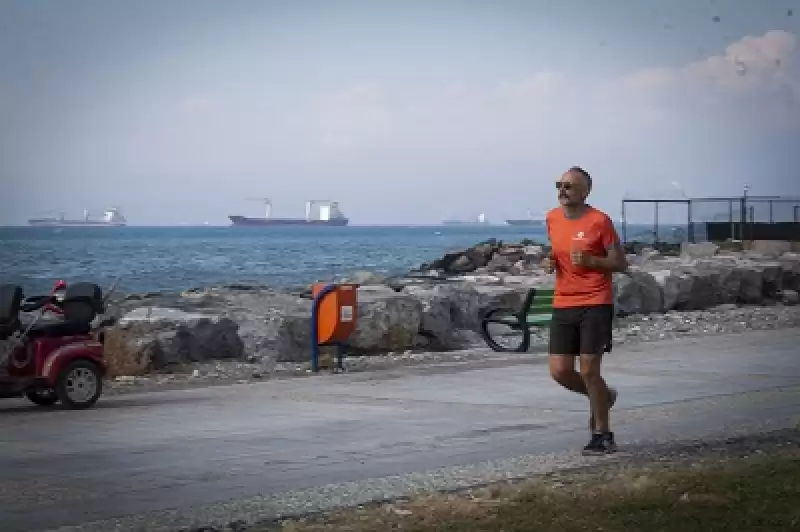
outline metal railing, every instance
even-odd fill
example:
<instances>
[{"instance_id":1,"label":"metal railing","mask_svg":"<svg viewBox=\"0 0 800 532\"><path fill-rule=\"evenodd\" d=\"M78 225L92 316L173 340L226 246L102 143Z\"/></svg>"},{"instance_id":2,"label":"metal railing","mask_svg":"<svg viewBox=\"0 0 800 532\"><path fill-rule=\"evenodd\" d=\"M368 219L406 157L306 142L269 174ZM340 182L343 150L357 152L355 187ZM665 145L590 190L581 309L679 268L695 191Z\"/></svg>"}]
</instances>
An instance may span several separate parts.
<instances>
[{"instance_id":1,"label":"metal railing","mask_svg":"<svg viewBox=\"0 0 800 532\"><path fill-rule=\"evenodd\" d=\"M746 190L744 195L737 197L684 198L676 199L637 199L627 198L622 200L621 239L627 243L631 237L628 219L632 205L652 205L652 231L639 231L639 238L646 233L653 242L686 241L693 242L709 240L717 241L732 240L785 240L800 241L800 198L776 196L748 196ZM661 217L666 206L681 208L684 212L683 216L672 216L672 221L665 223Z\"/></svg>"}]
</instances>

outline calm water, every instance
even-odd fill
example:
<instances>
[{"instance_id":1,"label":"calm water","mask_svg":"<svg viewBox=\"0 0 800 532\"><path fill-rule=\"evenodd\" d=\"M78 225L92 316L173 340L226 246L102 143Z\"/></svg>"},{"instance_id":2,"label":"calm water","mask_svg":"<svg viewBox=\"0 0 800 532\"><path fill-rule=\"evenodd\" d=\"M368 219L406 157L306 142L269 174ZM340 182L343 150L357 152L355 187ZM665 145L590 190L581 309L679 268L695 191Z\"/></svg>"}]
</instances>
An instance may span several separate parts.
<instances>
[{"instance_id":1,"label":"calm water","mask_svg":"<svg viewBox=\"0 0 800 532\"><path fill-rule=\"evenodd\" d=\"M539 241L544 241L543 230L538 228L467 226L444 226L440 227L361 227L327 228L288 227L274 228L209 227L193 228L0 228L0 282L21 284L29 294L47 292L56 278L70 281L89 280L105 287L121 274L120 291L142 291L175 290L228 283L256 283L277 286L299 285L362 269L392 274L405 271L455 248L463 248L491 237L507 241L518 241L526 237Z\"/></svg>"},{"instance_id":2,"label":"calm water","mask_svg":"<svg viewBox=\"0 0 800 532\"><path fill-rule=\"evenodd\" d=\"M277 287L296 286L359 270L368 270L388 274L401 273L440 256L443 252L464 248L492 237L513 243L528 238L541 242L546 240L544 229L505 226L367 227L339 228L276 227L264 228L224 227L146 228L0 228L0 282L23 285L27 294L47 292L57 278L69 281L88 280L107 287L120 275L119 289L124 292L169 291L231 283L264 284ZM628 234L651 231L649 227L629 225Z\"/></svg>"}]
</instances>

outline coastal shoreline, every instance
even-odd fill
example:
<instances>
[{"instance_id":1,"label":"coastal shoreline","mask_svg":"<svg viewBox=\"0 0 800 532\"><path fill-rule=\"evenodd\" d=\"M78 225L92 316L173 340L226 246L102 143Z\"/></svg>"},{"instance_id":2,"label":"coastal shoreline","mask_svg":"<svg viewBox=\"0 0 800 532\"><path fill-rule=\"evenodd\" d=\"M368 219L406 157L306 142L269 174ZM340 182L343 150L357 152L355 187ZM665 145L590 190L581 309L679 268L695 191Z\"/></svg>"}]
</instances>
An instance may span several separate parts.
<instances>
[{"instance_id":1,"label":"coastal shoreline","mask_svg":"<svg viewBox=\"0 0 800 532\"><path fill-rule=\"evenodd\" d=\"M311 286L288 291L241 283L169 293L115 294L108 305L108 315L117 321L105 331L105 349L110 368L108 394L163 387L190 387L298 376L308 373L311 348ZM430 364L494 360L504 355L489 350L481 336L481 318L489 309L499 307L519 309L531 289L553 288L554 278L539 267L548 249L529 240L511 244L491 239L465 249L455 250L400 276L388 278L365 270L337 280L358 285L357 326L345 346L345 370L352 372ZM778 249L757 252L725 249L709 243L683 245L680 250L638 249L629 256L630 272L614 275L616 318L613 344L620 345L666 339L800 326L800 254ZM544 352L547 342L547 329L535 329L530 353ZM331 348L321 348L321 369L325 370L332 364Z\"/></svg>"},{"instance_id":2,"label":"coastal shoreline","mask_svg":"<svg viewBox=\"0 0 800 532\"><path fill-rule=\"evenodd\" d=\"M614 329L614 348L634 347L681 339L690 340L714 336L730 336L762 331L793 329L800 331L800 307L768 306L731 307L699 311L673 312L660 316L631 316L618 319ZM259 360L215 360L191 363L148 374L136 376L125 375L112 378L107 382L104 394L111 395L256 383L274 380L312 376L309 360L302 362L266 362ZM386 353L381 355L345 356L343 362L345 373L382 372L403 369L431 370L440 367L456 366L483 367L494 364L517 363L521 360L532 363L543 362L547 352L546 330L535 335L530 350L526 353L497 353L476 339L470 347L448 351L425 351L420 349ZM330 368L322 368L321 375L334 373Z\"/></svg>"}]
</instances>

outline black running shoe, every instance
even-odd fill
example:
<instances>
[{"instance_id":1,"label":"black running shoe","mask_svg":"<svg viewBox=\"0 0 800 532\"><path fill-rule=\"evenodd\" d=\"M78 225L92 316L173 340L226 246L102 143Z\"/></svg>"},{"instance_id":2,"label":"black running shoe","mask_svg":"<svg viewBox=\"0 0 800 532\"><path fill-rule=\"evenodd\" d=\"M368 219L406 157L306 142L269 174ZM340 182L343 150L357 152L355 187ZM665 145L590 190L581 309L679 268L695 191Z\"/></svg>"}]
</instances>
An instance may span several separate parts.
<instances>
[{"instance_id":1,"label":"black running shoe","mask_svg":"<svg viewBox=\"0 0 800 532\"><path fill-rule=\"evenodd\" d=\"M609 409L613 408L614 405L618 397L618 393L616 389L609 387ZM595 429L594 415L592 411L590 406L590 411L589 426L588 424L590 434L594 433Z\"/></svg>"},{"instance_id":2,"label":"black running shoe","mask_svg":"<svg viewBox=\"0 0 800 532\"><path fill-rule=\"evenodd\" d=\"M593 434L591 440L583 449L583 455L604 455L614 453L617 449L613 432L606 432L608 433Z\"/></svg>"}]
</instances>

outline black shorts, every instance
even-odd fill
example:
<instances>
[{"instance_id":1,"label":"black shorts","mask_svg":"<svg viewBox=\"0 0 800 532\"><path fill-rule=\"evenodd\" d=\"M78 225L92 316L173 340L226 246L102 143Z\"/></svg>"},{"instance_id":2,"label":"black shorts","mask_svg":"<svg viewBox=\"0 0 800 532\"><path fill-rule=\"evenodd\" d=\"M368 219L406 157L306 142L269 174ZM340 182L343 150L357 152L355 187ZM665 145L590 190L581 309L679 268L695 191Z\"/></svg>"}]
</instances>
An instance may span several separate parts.
<instances>
[{"instance_id":1,"label":"black shorts","mask_svg":"<svg viewBox=\"0 0 800 532\"><path fill-rule=\"evenodd\" d=\"M600 354L611 351L614 310L613 305L597 305L591 306L553 309L552 319L550 324L549 353L556 355Z\"/></svg>"}]
</instances>

